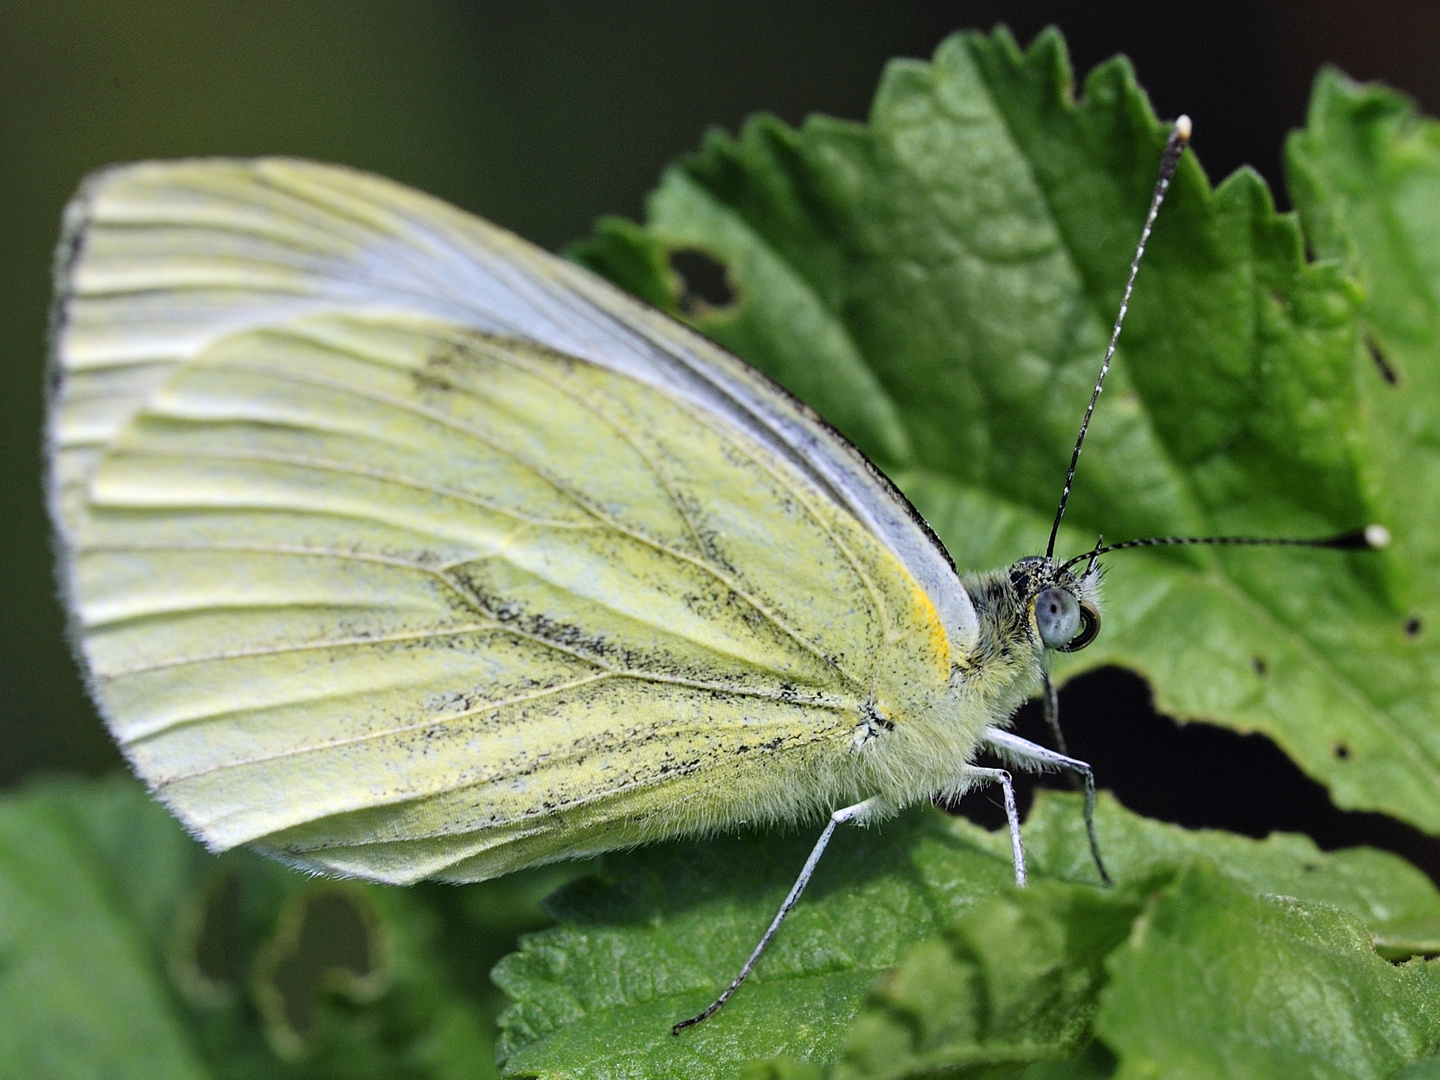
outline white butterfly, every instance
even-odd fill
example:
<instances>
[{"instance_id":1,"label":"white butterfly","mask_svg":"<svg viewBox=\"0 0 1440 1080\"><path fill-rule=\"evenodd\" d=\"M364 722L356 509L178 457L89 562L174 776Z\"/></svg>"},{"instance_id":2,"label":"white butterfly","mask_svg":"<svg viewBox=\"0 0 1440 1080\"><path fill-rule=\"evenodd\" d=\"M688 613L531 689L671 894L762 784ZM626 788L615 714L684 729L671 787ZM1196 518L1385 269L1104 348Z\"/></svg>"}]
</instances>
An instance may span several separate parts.
<instances>
[{"instance_id":1,"label":"white butterfly","mask_svg":"<svg viewBox=\"0 0 1440 1080\"><path fill-rule=\"evenodd\" d=\"M1043 683L1045 651L1082 648L1099 629L1094 553L1060 564L1049 553L963 580L924 521L880 473L811 411L721 348L576 267L443 203L378 178L309 162L190 160L113 168L90 179L68 209L59 267L50 431L51 493L74 636L95 699L135 770L196 835L217 851L248 842L303 868L388 882L483 879L536 863L750 822L831 819L765 941L798 897L835 826L992 781L1004 786L1018 882L1025 862L1008 772L973 765L982 747L1021 767L1074 769L1094 792L1088 766L1003 730L1014 710ZM1189 132L1178 122L1144 236Z\"/></svg>"}]
</instances>

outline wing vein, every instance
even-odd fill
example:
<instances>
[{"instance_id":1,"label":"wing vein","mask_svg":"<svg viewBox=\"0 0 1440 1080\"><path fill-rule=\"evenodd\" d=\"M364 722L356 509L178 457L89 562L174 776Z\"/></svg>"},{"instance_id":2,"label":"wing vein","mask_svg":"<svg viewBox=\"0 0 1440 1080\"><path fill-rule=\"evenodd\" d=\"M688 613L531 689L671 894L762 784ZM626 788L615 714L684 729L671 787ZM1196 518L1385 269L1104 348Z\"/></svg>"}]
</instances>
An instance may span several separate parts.
<instances>
[{"instance_id":1,"label":"wing vein","mask_svg":"<svg viewBox=\"0 0 1440 1080\"><path fill-rule=\"evenodd\" d=\"M577 507L614 531L665 555L693 566L711 576L773 625L783 634L853 685L863 684L836 661L789 626L732 578L706 561L679 550L644 532L617 520L524 455L479 431L444 414L384 393L359 389L351 385L320 377L232 362L215 365L216 367L324 388L341 395L348 394L435 422L506 456L542 479Z\"/></svg>"},{"instance_id":2,"label":"wing vein","mask_svg":"<svg viewBox=\"0 0 1440 1080\"><path fill-rule=\"evenodd\" d=\"M352 746L484 715L516 705L529 703L606 680L621 678L680 685L721 695L735 695L836 712L851 710L856 706L852 702L831 700L822 695L802 696L749 688L728 686L634 671L622 671L610 669L537 690L446 714L437 714L413 723L328 742L318 743L236 761L224 762L193 772L171 776L155 785L161 788L180 782L239 768L302 756L306 754ZM132 740L120 740L122 746L135 746L181 726L206 722L207 718L201 717L148 732Z\"/></svg>"},{"instance_id":3,"label":"wing vein","mask_svg":"<svg viewBox=\"0 0 1440 1080\"><path fill-rule=\"evenodd\" d=\"M579 504L614 529L669 556L686 562L708 573L789 638L855 685L862 684L834 659L825 655L806 640L777 613L743 587L728 571L705 558L692 556L644 532L621 523L573 492L566 492ZM636 441L592 396L578 392L551 377L541 369L512 356L500 355L497 359L543 381L584 408L612 430L630 446L663 489L680 516L700 552L705 552L705 546L688 511L665 476ZM733 447L739 448L728 434L698 418L699 422ZM839 547L838 540L805 501L807 512ZM785 483L786 490L799 497L793 485ZM869 579L855 567L866 585L870 585ZM854 565L848 549L841 548L845 556ZM755 461L754 456L746 453L747 460ZM872 601L878 601L872 590ZM685 408L692 417L696 414Z\"/></svg>"},{"instance_id":4,"label":"wing vein","mask_svg":"<svg viewBox=\"0 0 1440 1080\"><path fill-rule=\"evenodd\" d=\"M336 749L409 733L497 711L510 706L539 700L615 677L612 672L602 671L527 693L449 713L437 713L419 721L351 737L313 744L230 762L224 762L188 773L174 774L156 786L161 787L233 769L297 757L314 752ZM178 724L145 734L121 745L135 746L182 725ZM184 723L204 722L199 718Z\"/></svg>"},{"instance_id":5,"label":"wing vein","mask_svg":"<svg viewBox=\"0 0 1440 1080\"><path fill-rule=\"evenodd\" d=\"M495 624L486 622L429 630L353 637L321 639L309 642L231 650L180 657L106 673L97 677L97 681L106 682L188 665L293 654L302 652L384 645L438 639L500 629Z\"/></svg>"},{"instance_id":6,"label":"wing vein","mask_svg":"<svg viewBox=\"0 0 1440 1080\"><path fill-rule=\"evenodd\" d=\"M530 516L512 508L456 488L431 483L398 473L303 455L256 451L228 452L207 449L196 453L150 451L128 452L122 456L185 460L208 459L226 461L278 464L373 479L428 493L456 499L519 522L545 528L588 530L595 529L596 525Z\"/></svg>"},{"instance_id":7,"label":"wing vein","mask_svg":"<svg viewBox=\"0 0 1440 1080\"><path fill-rule=\"evenodd\" d=\"M715 685L633 669L615 668L592 653L573 648L495 617L479 606L472 592L449 575L446 568L389 556L299 545L240 543L136 543L86 546L85 552L174 551L223 551L339 559L366 562L420 572L434 577L460 599L466 610L486 620L485 626L563 654L614 674L713 689ZM91 628L171 615L175 611L163 611L86 624ZM265 605L271 608L295 607L320 608L340 606L337 602L327 601L322 604L313 603ZM190 614L229 605L207 604L183 610ZM157 665L163 667L188 663L183 659ZM374 606L368 604L347 605L357 609ZM107 677L118 678L130 671ZM256 607L252 602L242 606ZM297 645L297 649L313 646Z\"/></svg>"}]
</instances>

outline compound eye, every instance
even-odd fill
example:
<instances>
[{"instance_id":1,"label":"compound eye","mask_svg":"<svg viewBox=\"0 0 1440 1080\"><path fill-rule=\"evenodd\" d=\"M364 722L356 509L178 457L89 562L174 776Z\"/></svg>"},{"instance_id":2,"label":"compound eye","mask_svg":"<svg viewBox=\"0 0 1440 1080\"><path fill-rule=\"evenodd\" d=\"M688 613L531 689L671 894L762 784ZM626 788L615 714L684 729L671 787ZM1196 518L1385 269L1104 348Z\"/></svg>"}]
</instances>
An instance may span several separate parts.
<instances>
[{"instance_id":1,"label":"compound eye","mask_svg":"<svg viewBox=\"0 0 1440 1080\"><path fill-rule=\"evenodd\" d=\"M1098 635L1101 623L1098 611L1090 604L1082 602L1080 606L1081 627L1079 632L1068 644L1057 647L1057 651L1070 653L1082 649L1092 642Z\"/></svg>"},{"instance_id":2,"label":"compound eye","mask_svg":"<svg viewBox=\"0 0 1440 1080\"><path fill-rule=\"evenodd\" d=\"M1035 618L1042 641L1050 649L1065 650L1081 630L1081 607L1075 596L1065 588L1050 588L1041 592L1035 599Z\"/></svg>"}]
</instances>

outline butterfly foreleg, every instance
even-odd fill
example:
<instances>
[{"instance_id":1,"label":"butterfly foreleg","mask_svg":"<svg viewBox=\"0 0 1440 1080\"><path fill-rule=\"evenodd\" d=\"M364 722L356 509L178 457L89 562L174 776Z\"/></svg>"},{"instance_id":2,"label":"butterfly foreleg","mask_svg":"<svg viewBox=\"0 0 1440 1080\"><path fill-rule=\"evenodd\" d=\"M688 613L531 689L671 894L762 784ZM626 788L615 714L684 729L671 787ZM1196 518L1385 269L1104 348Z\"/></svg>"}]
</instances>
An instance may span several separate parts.
<instances>
[{"instance_id":1,"label":"butterfly foreleg","mask_svg":"<svg viewBox=\"0 0 1440 1080\"><path fill-rule=\"evenodd\" d=\"M1031 772L1066 770L1081 777L1084 784L1084 818L1093 859L1103 882L1108 885L1112 882L1101 855L1094 823L1096 792L1093 772L1089 764L1022 738L1001 728L987 726L982 733L982 744L1014 767Z\"/></svg>"},{"instance_id":2,"label":"butterfly foreleg","mask_svg":"<svg viewBox=\"0 0 1440 1080\"><path fill-rule=\"evenodd\" d=\"M1058 692L1048 671L1042 672L1043 686L1042 696L1044 719L1052 734L1056 747L1062 755L1069 752L1058 718L1059 707Z\"/></svg>"}]
</instances>

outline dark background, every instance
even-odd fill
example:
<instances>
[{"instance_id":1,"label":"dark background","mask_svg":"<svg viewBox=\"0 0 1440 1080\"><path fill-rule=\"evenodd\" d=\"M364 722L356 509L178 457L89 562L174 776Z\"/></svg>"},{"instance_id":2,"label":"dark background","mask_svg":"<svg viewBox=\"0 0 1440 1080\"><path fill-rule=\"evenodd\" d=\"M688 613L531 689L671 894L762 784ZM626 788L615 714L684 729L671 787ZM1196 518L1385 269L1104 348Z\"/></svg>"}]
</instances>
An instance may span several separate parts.
<instances>
[{"instance_id":1,"label":"dark background","mask_svg":"<svg viewBox=\"0 0 1440 1080\"><path fill-rule=\"evenodd\" d=\"M666 161L694 147L706 125L734 128L752 110L771 110L794 124L813 111L862 120L884 63L890 56L927 57L948 32L1005 22L1024 43L1049 22L1065 32L1078 75L1118 51L1130 56L1161 117L1188 112L1196 122L1195 147L1214 181L1249 162L1278 189L1284 132L1302 123L1311 78L1325 61L1407 91L1432 113L1440 109L1440 4L1419 1L1253 0L1246 2L811 2L558 2L439 3L420 0L249 0L245 5L176 0L0 0L0 518L4 531L0 609L0 788L42 771L67 769L99 774L120 762L86 699L63 641L40 490L41 379L50 258L62 206L84 174L111 161L188 155L284 153L339 162L378 172L438 195L552 248L584 235L600 213L636 216ZM1184 823L1218 825L1261 836L1273 827L1308 831L1327 846L1365 841L1401 850L1436 874L1440 845L1378 815L1342 814L1267 741L1196 725L1182 729L1152 714L1143 682L1121 672L1102 672L1077 681L1062 699L1071 745L1131 807Z\"/></svg>"}]
</instances>

